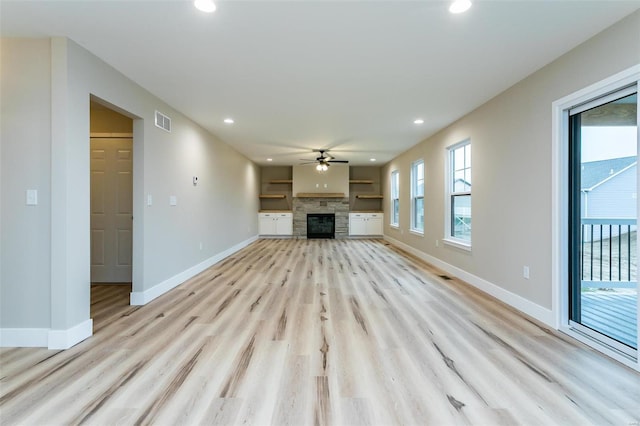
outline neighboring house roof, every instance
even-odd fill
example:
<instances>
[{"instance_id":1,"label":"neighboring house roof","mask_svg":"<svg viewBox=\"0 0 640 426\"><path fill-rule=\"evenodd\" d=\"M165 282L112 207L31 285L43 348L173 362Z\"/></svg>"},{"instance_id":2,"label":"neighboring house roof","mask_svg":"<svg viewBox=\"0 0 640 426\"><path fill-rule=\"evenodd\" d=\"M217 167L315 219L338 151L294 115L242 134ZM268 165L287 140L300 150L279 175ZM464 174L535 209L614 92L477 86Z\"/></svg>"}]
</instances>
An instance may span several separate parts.
<instances>
[{"instance_id":1,"label":"neighboring house roof","mask_svg":"<svg viewBox=\"0 0 640 426\"><path fill-rule=\"evenodd\" d=\"M581 186L583 191L590 191L601 184L605 181L617 175L623 171L637 164L637 156L632 156L582 163L581 178Z\"/></svg>"},{"instance_id":2,"label":"neighboring house roof","mask_svg":"<svg viewBox=\"0 0 640 426\"><path fill-rule=\"evenodd\" d=\"M471 186L471 182L470 184L467 180L460 178L456 179L455 178L454 185L459 182L466 186L472 187Z\"/></svg>"}]
</instances>

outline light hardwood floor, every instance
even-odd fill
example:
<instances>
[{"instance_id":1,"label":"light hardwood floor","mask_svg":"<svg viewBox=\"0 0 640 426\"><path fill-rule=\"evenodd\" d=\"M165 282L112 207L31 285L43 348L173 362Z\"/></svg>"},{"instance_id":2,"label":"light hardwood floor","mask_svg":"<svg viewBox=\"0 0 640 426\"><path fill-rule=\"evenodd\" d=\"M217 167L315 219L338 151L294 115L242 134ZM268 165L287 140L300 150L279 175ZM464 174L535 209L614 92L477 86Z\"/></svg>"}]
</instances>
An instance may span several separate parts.
<instances>
[{"instance_id":1,"label":"light hardwood floor","mask_svg":"<svg viewBox=\"0 0 640 426\"><path fill-rule=\"evenodd\" d=\"M596 424L637 425L640 421L640 374L547 329L455 279L444 279L439 271L378 240L260 240L143 307L112 306L117 296L95 296L96 335L65 352L40 349L1 349L0 422L4 424L212 424L337 425L562 424Z\"/></svg>"}]
</instances>

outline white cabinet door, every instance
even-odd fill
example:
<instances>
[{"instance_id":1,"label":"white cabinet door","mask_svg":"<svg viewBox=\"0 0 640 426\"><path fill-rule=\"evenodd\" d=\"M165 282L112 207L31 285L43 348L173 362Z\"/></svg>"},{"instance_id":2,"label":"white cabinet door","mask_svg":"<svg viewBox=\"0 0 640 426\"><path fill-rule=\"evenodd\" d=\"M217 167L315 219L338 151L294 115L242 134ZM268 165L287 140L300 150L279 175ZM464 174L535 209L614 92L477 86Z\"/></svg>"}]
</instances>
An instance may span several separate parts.
<instances>
[{"instance_id":1,"label":"white cabinet door","mask_svg":"<svg viewBox=\"0 0 640 426\"><path fill-rule=\"evenodd\" d=\"M366 224L367 219L365 213L349 213L349 235L367 235Z\"/></svg>"},{"instance_id":2,"label":"white cabinet door","mask_svg":"<svg viewBox=\"0 0 640 426\"><path fill-rule=\"evenodd\" d=\"M367 222L367 235L383 235L383 214L377 213L373 213L369 215Z\"/></svg>"},{"instance_id":3,"label":"white cabinet door","mask_svg":"<svg viewBox=\"0 0 640 426\"><path fill-rule=\"evenodd\" d=\"M258 217L259 221L259 235L276 235L276 215L272 213L259 213Z\"/></svg>"},{"instance_id":4,"label":"white cabinet door","mask_svg":"<svg viewBox=\"0 0 640 426\"><path fill-rule=\"evenodd\" d=\"M357 236L370 235L383 235L383 213L349 213L349 235Z\"/></svg>"},{"instance_id":5,"label":"white cabinet door","mask_svg":"<svg viewBox=\"0 0 640 426\"><path fill-rule=\"evenodd\" d=\"M292 235L293 225L292 213L275 213L258 213L259 227L259 235Z\"/></svg>"},{"instance_id":6,"label":"white cabinet door","mask_svg":"<svg viewBox=\"0 0 640 426\"><path fill-rule=\"evenodd\" d=\"M290 213L283 213L277 214L276 227L276 235L292 235L293 231L292 214Z\"/></svg>"}]
</instances>

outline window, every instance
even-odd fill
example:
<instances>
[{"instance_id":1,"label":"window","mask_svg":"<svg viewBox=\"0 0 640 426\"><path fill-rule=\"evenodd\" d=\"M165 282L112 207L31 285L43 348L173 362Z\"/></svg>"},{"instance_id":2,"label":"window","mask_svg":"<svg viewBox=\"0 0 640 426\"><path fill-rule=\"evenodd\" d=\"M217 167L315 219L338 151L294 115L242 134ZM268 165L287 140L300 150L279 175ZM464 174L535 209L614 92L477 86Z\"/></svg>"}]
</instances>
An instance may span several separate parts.
<instances>
[{"instance_id":1,"label":"window","mask_svg":"<svg viewBox=\"0 0 640 426\"><path fill-rule=\"evenodd\" d=\"M466 140L449 148L448 153L447 205L446 229L447 233L444 239L455 243L459 243L464 247L470 247L471 243L471 228L472 224L471 207L471 189L472 185L471 174L471 145L470 140Z\"/></svg>"},{"instance_id":2,"label":"window","mask_svg":"<svg viewBox=\"0 0 640 426\"><path fill-rule=\"evenodd\" d=\"M399 180L398 171L394 170L391 174L391 220L390 224L393 226L399 226Z\"/></svg>"},{"instance_id":3,"label":"window","mask_svg":"<svg viewBox=\"0 0 640 426\"><path fill-rule=\"evenodd\" d=\"M411 198L412 202L411 207L411 230L422 233L424 232L424 164L423 160L418 160L411 165Z\"/></svg>"}]
</instances>

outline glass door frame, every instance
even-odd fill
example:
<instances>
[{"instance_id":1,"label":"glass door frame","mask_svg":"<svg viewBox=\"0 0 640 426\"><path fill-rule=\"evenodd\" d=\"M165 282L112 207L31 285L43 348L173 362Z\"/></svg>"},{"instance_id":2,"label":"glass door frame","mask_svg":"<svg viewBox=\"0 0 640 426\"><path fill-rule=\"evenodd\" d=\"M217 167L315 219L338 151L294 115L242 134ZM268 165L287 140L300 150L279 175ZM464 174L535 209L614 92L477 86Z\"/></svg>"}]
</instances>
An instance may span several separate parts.
<instances>
[{"instance_id":1,"label":"glass door frame","mask_svg":"<svg viewBox=\"0 0 640 426\"><path fill-rule=\"evenodd\" d=\"M593 332L589 329L582 330L569 320L569 273L569 166L569 110L635 85L637 91L640 80L640 63L590 86L557 100L552 103L552 227L552 304L551 314L554 328L576 339L640 372L640 361L637 350L623 351L614 344L610 345L600 337L600 333ZM638 315L638 329L640 331L640 315ZM638 198L638 209L640 212L640 198ZM640 298L638 298L638 309L640 312ZM638 123L640 123L640 110ZM622 344L627 349L631 349Z\"/></svg>"}]
</instances>

